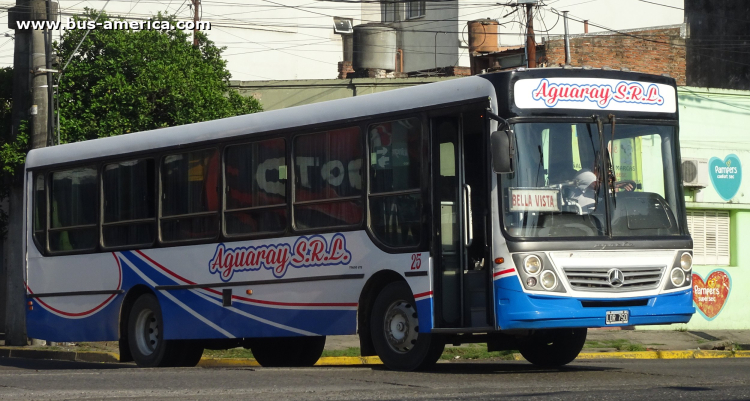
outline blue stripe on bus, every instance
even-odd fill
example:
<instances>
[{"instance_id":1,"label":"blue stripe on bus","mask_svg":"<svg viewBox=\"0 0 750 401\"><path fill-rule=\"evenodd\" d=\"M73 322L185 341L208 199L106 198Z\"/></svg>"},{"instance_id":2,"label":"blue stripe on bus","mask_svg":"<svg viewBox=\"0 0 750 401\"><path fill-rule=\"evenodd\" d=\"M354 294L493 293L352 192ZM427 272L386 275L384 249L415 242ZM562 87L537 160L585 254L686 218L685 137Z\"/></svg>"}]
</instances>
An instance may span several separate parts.
<instances>
[{"instance_id":1,"label":"blue stripe on bus","mask_svg":"<svg viewBox=\"0 0 750 401\"><path fill-rule=\"evenodd\" d=\"M350 309L344 310L279 308L251 305L235 301L232 307L280 325L320 335L343 335L356 333L356 310ZM296 336L295 331L273 326L236 313L222 306L220 298L205 293L203 297L190 290L174 290L169 293L197 313L237 337ZM166 339L220 338L224 336L197 318L165 296L161 292L157 292L162 307L165 330L164 334ZM185 284L163 274L131 252L122 252L126 259L157 285ZM219 305L204 298L205 296L220 304ZM129 266L125 264L125 269L130 270ZM190 326L190 330L183 329Z\"/></svg>"},{"instance_id":2,"label":"blue stripe on bus","mask_svg":"<svg viewBox=\"0 0 750 401\"><path fill-rule=\"evenodd\" d=\"M434 297L430 296L417 301L416 302L416 307L418 316L419 328L419 333L430 333L432 328L434 327L433 312L433 298Z\"/></svg>"},{"instance_id":3,"label":"blue stripe on bus","mask_svg":"<svg viewBox=\"0 0 750 401\"><path fill-rule=\"evenodd\" d=\"M628 310L630 314L628 325L640 325L682 323L688 322L695 310L692 301L692 292L690 288L680 292L644 297L631 297L626 300L648 299L648 304L644 306L612 307L583 307L579 298L545 295L528 294L523 292L517 277L509 277L495 281L497 320L501 329L533 329L583 327L610 327L605 322L606 310ZM614 301L611 299L597 299L585 298L591 301Z\"/></svg>"},{"instance_id":4,"label":"blue stripe on bus","mask_svg":"<svg viewBox=\"0 0 750 401\"><path fill-rule=\"evenodd\" d=\"M234 302L233 308L273 323L265 323L237 313L222 306L220 297L203 293L203 297L190 290L176 290L168 293L201 316L238 338L249 337L294 336L304 333L323 335L344 335L356 333L356 310L352 308L342 309L278 308ZM110 304L90 316L74 319L56 315L36 303L33 311L27 311L27 328L29 337L61 342L68 341L116 341L119 337L118 325L121 305L125 295L118 295ZM164 339L182 339L225 338L224 334L202 321L159 291L155 291L160 302L164 323ZM157 285L184 284L160 272L132 252L120 252L123 278L122 287L126 291L139 284L154 288L131 268L129 263L136 267L140 272ZM419 314L431 317L431 298L418 302Z\"/></svg>"},{"instance_id":5,"label":"blue stripe on bus","mask_svg":"<svg viewBox=\"0 0 750 401\"><path fill-rule=\"evenodd\" d=\"M118 323L120 308L124 295L119 294L109 304L89 317L77 318L62 317L42 307L36 299L33 300L33 311L26 310L26 325L28 337L38 339L57 342L102 341L115 341L119 338Z\"/></svg>"}]
</instances>

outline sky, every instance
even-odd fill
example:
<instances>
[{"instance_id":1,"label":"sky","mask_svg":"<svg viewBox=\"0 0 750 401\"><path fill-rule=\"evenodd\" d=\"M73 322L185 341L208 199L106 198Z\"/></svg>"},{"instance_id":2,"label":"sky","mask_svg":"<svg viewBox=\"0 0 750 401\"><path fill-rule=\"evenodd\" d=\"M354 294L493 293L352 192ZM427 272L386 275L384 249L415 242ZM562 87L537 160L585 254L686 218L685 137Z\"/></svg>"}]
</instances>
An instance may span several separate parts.
<instances>
[{"instance_id":1,"label":"sky","mask_svg":"<svg viewBox=\"0 0 750 401\"><path fill-rule=\"evenodd\" d=\"M360 18L377 5L365 2L333 0L203 0L202 20L212 22L212 30L208 32L209 38L221 46L227 46L224 55L234 79L244 80L323 79L334 78L337 74L337 64L342 58L340 37L332 31L332 16L353 17L355 25L362 22ZM569 29L571 34L583 33L582 20L590 20L590 32L627 29L678 24L683 22L683 0L546 0L535 13L535 25L538 43L541 36L563 34L563 23L558 14L562 11L569 11ZM189 0L72 0L60 0L63 21L72 14L80 14L86 6L98 10L103 8L110 14L143 20L160 11L175 15L182 20L191 20L193 12ZM524 29L520 12L498 0L459 0L459 18L463 26L467 20L483 18L498 19L501 24L500 43L505 46L523 43L523 37L516 35ZM13 48L12 30L7 29L7 10L15 3L0 0L0 67L12 66ZM468 64L468 57L461 57L461 64ZM60 31L52 35L58 39ZM459 38L467 39L462 33Z\"/></svg>"}]
</instances>

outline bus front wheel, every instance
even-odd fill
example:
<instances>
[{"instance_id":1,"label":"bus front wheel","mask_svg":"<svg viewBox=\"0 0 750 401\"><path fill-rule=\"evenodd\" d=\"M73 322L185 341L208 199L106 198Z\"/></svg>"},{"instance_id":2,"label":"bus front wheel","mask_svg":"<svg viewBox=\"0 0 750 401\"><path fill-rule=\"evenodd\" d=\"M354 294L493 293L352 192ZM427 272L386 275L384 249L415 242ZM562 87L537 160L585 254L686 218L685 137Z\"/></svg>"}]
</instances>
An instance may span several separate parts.
<instances>
[{"instance_id":1,"label":"bus front wheel","mask_svg":"<svg viewBox=\"0 0 750 401\"><path fill-rule=\"evenodd\" d=\"M419 333L418 318L415 301L410 288L406 282L394 282L384 287L377 297L372 310L370 326L372 342L377 354L386 367L394 370L409 371L425 369L431 367L440 357L446 344L437 336L427 333Z\"/></svg>"},{"instance_id":2,"label":"bus front wheel","mask_svg":"<svg viewBox=\"0 0 750 401\"><path fill-rule=\"evenodd\" d=\"M520 353L528 362L541 367L557 367L565 365L573 361L578 355L582 349L586 340L587 332L587 328L577 328L575 329L550 329L537 331L529 337L525 339L519 349Z\"/></svg>"},{"instance_id":3,"label":"bus front wheel","mask_svg":"<svg viewBox=\"0 0 750 401\"><path fill-rule=\"evenodd\" d=\"M324 349L326 338L325 336L311 336L307 337L292 337L262 338L253 340L250 346L253 356L260 365L264 367L306 367L313 366L321 356Z\"/></svg>"},{"instance_id":4,"label":"bus front wheel","mask_svg":"<svg viewBox=\"0 0 750 401\"><path fill-rule=\"evenodd\" d=\"M198 345L187 341L165 340L163 336L163 322L161 310L158 300L153 294L143 294L134 302L130 312L128 323L128 341L132 356L137 365L141 367L196 366L204 349Z\"/></svg>"}]
</instances>

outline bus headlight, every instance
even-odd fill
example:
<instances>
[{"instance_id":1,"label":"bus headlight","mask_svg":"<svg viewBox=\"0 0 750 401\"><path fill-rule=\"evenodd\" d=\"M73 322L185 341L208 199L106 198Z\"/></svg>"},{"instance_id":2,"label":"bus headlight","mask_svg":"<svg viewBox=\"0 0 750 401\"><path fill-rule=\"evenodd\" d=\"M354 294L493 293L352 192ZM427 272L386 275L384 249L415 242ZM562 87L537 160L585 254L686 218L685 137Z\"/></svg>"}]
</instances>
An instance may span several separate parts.
<instances>
[{"instance_id":1,"label":"bus headlight","mask_svg":"<svg viewBox=\"0 0 750 401\"><path fill-rule=\"evenodd\" d=\"M555 274L551 270L546 270L541 274L540 280L542 287L546 290L552 290L556 288L557 284L557 279Z\"/></svg>"},{"instance_id":2,"label":"bus headlight","mask_svg":"<svg viewBox=\"0 0 750 401\"><path fill-rule=\"evenodd\" d=\"M676 287L678 287L682 286L685 280L685 274L683 270L678 268L674 268L676 269L673 269L670 276L671 276L671 280L672 284Z\"/></svg>"},{"instance_id":3,"label":"bus headlight","mask_svg":"<svg viewBox=\"0 0 750 401\"><path fill-rule=\"evenodd\" d=\"M530 275L537 275L541 271L542 267L542 263L539 257L535 255L530 255L525 258L523 263L523 267L526 273Z\"/></svg>"},{"instance_id":4,"label":"bus headlight","mask_svg":"<svg viewBox=\"0 0 750 401\"><path fill-rule=\"evenodd\" d=\"M691 269L692 265L692 256L687 252L686 252L681 255L680 260L680 266L683 270L688 271Z\"/></svg>"}]
</instances>

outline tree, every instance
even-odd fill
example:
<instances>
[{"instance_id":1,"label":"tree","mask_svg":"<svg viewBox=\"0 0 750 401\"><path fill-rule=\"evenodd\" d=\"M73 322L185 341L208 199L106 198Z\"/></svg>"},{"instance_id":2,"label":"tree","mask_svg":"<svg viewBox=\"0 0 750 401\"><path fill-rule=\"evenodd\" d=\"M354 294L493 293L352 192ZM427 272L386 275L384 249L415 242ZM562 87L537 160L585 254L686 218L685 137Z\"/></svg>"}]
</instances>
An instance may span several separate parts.
<instances>
[{"instance_id":1,"label":"tree","mask_svg":"<svg viewBox=\"0 0 750 401\"><path fill-rule=\"evenodd\" d=\"M13 135L12 128L12 112L13 104L12 97L14 73L11 67L0 68L0 199L7 199L11 189L12 179L19 174L22 170L28 148L28 121L21 121L17 135ZM0 208L0 239L6 235L8 216L6 208Z\"/></svg>"},{"instance_id":2,"label":"tree","mask_svg":"<svg viewBox=\"0 0 750 401\"><path fill-rule=\"evenodd\" d=\"M187 33L181 30L107 30L98 28L90 31L77 51L74 50L87 31L82 29L66 30L56 48L61 60L66 61L73 55L59 82L60 120L61 142L72 142L215 119L261 111L260 103L252 97L243 97L228 87L230 75L221 54L224 48L219 48L202 33L198 31L199 45L195 48ZM112 20L105 14L98 15L97 11L87 10L87 14L76 18L76 22L95 20L103 25ZM173 27L176 23L173 16L166 17L158 13L151 21L166 21Z\"/></svg>"}]
</instances>

